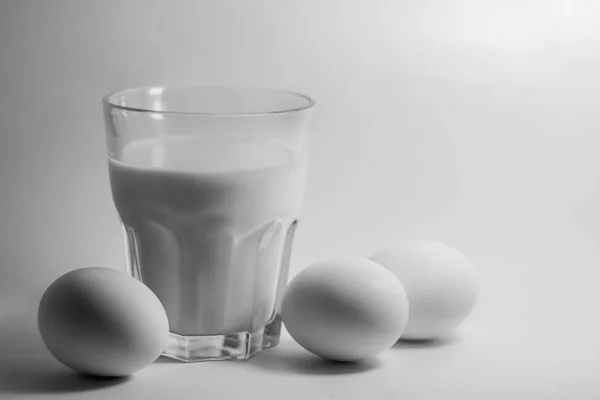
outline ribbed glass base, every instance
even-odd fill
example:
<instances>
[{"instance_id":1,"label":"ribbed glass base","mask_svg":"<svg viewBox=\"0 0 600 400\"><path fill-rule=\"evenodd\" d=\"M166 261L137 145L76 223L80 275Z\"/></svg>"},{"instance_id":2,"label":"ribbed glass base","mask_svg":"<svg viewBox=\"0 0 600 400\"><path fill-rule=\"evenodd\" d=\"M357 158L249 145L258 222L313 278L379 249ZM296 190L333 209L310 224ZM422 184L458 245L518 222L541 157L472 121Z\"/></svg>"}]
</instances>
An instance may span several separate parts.
<instances>
[{"instance_id":1,"label":"ribbed glass base","mask_svg":"<svg viewBox=\"0 0 600 400\"><path fill-rule=\"evenodd\" d=\"M246 360L265 349L276 346L279 341L281 330L281 319L278 314L274 319L263 328L254 332L242 332L225 335L182 335L170 332L167 346L161 355L185 362L214 361L217 360Z\"/></svg>"}]
</instances>

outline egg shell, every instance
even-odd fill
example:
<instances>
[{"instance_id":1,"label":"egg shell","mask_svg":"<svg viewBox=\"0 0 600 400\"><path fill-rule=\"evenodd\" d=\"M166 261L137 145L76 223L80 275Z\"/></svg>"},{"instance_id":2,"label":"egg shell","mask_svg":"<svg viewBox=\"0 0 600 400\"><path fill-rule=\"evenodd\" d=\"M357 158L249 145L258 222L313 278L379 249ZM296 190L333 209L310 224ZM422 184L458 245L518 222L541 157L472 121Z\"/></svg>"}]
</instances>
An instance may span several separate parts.
<instances>
[{"instance_id":1,"label":"egg shell","mask_svg":"<svg viewBox=\"0 0 600 400\"><path fill-rule=\"evenodd\" d=\"M167 315L161 303L154 293L141 282L122 272L102 267L89 267L71 271L62 276L49 286L42 297L38 310L38 325L43 341L51 353L63 364L78 372L102 376L122 376L132 374L153 362L165 348L169 330Z\"/></svg>"},{"instance_id":2,"label":"egg shell","mask_svg":"<svg viewBox=\"0 0 600 400\"><path fill-rule=\"evenodd\" d=\"M282 301L282 317L289 334L306 350L324 358L337 361L355 361L374 356L388 349L399 339L408 319L408 301L405 291L396 277L384 267L368 259L349 259L320 262L305 268L289 283Z\"/></svg>"},{"instance_id":3,"label":"egg shell","mask_svg":"<svg viewBox=\"0 0 600 400\"><path fill-rule=\"evenodd\" d=\"M402 335L402 339L415 340L430 339L448 334L453 330L469 315L475 304L478 294L478 283L475 269L462 253L442 243L430 241L418 241L401 243L382 250L373 255L371 259L383 265L395 274L402 283L408 296L410 311L410 316L406 327Z\"/></svg>"}]
</instances>

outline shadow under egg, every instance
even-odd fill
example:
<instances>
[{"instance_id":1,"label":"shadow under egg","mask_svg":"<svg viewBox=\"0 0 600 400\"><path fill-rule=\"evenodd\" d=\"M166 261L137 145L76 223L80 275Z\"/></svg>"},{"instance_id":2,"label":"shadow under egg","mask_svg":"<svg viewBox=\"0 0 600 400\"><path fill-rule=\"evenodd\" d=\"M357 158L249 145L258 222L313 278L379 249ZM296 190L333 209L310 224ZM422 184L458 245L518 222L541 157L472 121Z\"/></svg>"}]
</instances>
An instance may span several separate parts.
<instances>
[{"instance_id":1,"label":"shadow under egg","mask_svg":"<svg viewBox=\"0 0 600 400\"><path fill-rule=\"evenodd\" d=\"M460 338L455 335L449 335L445 336L426 339L399 339L392 347L392 349L428 349L439 348L449 346L459 342Z\"/></svg>"},{"instance_id":2,"label":"shadow under egg","mask_svg":"<svg viewBox=\"0 0 600 400\"><path fill-rule=\"evenodd\" d=\"M279 348L273 348L258 355L248 361L249 364L272 372L281 373L290 373L310 375L325 375L352 374L361 373L377 369L381 366L381 361L375 357L353 362L343 362L327 360L301 350L296 351L286 350Z\"/></svg>"}]
</instances>

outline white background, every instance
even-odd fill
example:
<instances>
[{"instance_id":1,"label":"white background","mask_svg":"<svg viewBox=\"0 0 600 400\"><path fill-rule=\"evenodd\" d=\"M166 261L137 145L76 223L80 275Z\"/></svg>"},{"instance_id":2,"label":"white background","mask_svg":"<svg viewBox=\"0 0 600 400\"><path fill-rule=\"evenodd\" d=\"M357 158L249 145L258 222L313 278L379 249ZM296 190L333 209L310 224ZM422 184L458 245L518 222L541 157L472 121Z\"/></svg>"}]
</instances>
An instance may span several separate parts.
<instances>
[{"instance_id":1,"label":"white background","mask_svg":"<svg viewBox=\"0 0 600 400\"><path fill-rule=\"evenodd\" d=\"M600 398L600 325L598 321L600 262L600 3L593 1L510 0L300 1L1 1L0 12L0 397L71 396L78 398L299 398ZM74 268L95 265L124 269L123 243L108 184L100 100L109 91L139 84L243 84L286 88L310 94L319 103L313 126L313 154L304 209L292 259L292 273L321 258L367 256L387 243L402 239L438 239L463 251L479 268L482 292L477 307L454 338L421 346L398 345L375 361L355 368L320 364L287 337L280 346L246 363L154 364L130 380L109 383L72 377L42 346L35 323L36 307L45 288L58 276Z\"/></svg>"}]
</instances>

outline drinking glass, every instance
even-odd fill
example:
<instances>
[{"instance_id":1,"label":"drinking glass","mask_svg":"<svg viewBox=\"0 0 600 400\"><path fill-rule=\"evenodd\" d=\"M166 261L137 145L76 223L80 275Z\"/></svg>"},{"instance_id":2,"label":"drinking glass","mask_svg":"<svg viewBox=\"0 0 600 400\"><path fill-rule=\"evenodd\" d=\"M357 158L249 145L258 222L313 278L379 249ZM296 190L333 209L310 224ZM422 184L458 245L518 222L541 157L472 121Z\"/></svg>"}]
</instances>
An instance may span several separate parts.
<instances>
[{"instance_id":1,"label":"drinking glass","mask_svg":"<svg viewBox=\"0 0 600 400\"><path fill-rule=\"evenodd\" d=\"M288 91L242 87L216 87L180 86L176 87L143 87L124 90L107 95L103 100L109 173L113 200L125 233L128 273L148 286L158 297L166 310L170 327L169 341L163 355L185 361L247 359L263 349L277 345L281 331L280 298L287 280L293 238L302 203L308 160L307 124L315 104L308 96Z\"/></svg>"}]
</instances>

